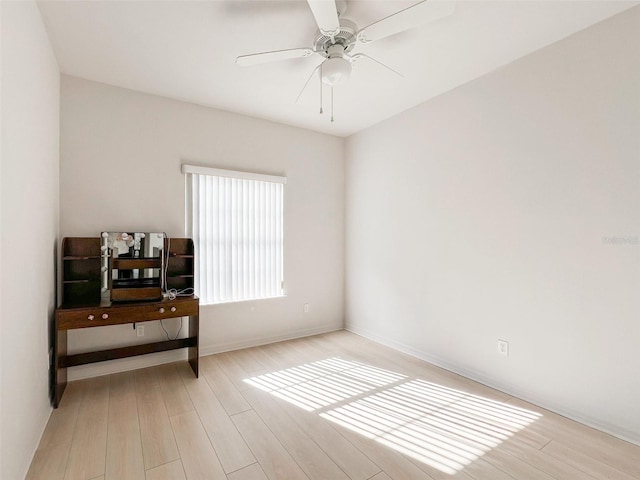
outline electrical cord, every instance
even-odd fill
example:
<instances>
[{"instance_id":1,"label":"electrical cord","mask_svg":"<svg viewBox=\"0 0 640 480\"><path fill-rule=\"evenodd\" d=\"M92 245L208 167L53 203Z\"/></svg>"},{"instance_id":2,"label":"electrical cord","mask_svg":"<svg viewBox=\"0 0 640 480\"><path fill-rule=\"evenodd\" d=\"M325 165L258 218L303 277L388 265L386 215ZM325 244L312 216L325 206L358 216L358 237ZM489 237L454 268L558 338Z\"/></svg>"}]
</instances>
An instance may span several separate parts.
<instances>
[{"instance_id":1,"label":"electrical cord","mask_svg":"<svg viewBox=\"0 0 640 480\"><path fill-rule=\"evenodd\" d=\"M173 288L165 292L165 298L167 298L170 300L176 300L174 299L180 296L192 296L194 293L194 289L190 287L188 288L182 289L180 290Z\"/></svg>"},{"instance_id":2,"label":"electrical cord","mask_svg":"<svg viewBox=\"0 0 640 480\"><path fill-rule=\"evenodd\" d=\"M194 289L190 287L184 289L168 288L167 277L168 268L170 252L170 246L171 240L165 232L164 237L167 241L167 245L166 252L162 252L165 259L162 275L163 293L163 297L173 301L180 296L190 296L195 294ZM162 319L160 322L162 328L166 335L168 340L174 340L177 339L181 331L183 324L183 317L180 317L180 326L174 338L172 339L165 328Z\"/></svg>"},{"instance_id":3,"label":"electrical cord","mask_svg":"<svg viewBox=\"0 0 640 480\"><path fill-rule=\"evenodd\" d=\"M165 329L162 318L160 322L161 327L165 334L168 340L174 340L178 339L179 336L183 325L183 319L184 318L180 317L180 326L174 338L170 338L169 332Z\"/></svg>"},{"instance_id":4,"label":"electrical cord","mask_svg":"<svg viewBox=\"0 0 640 480\"><path fill-rule=\"evenodd\" d=\"M164 237L167 243L166 251L163 252L164 262L164 266L162 274L162 281L164 293L168 293L167 284L167 276L169 260L171 239L167 235L164 231Z\"/></svg>"}]
</instances>

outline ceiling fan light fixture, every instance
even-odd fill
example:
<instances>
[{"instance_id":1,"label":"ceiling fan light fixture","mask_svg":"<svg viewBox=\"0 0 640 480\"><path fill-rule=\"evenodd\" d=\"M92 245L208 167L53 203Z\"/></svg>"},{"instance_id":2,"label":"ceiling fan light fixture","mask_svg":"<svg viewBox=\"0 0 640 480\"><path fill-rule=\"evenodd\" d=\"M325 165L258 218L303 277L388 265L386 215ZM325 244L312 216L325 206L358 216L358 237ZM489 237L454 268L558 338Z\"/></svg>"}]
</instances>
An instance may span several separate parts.
<instances>
[{"instance_id":1,"label":"ceiling fan light fixture","mask_svg":"<svg viewBox=\"0 0 640 480\"><path fill-rule=\"evenodd\" d=\"M351 63L346 59L339 57L333 57L327 59L322 65L322 82L330 86L333 86L349 78L352 68Z\"/></svg>"}]
</instances>

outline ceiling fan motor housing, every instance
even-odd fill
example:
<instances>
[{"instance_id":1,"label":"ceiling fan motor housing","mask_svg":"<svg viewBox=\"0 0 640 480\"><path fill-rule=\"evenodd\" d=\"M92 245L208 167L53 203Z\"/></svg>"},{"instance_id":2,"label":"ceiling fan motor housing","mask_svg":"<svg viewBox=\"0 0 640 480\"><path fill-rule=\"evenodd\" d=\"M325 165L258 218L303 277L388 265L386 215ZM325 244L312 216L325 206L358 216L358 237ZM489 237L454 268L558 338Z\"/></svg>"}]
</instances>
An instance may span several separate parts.
<instances>
[{"instance_id":1,"label":"ceiling fan motor housing","mask_svg":"<svg viewBox=\"0 0 640 480\"><path fill-rule=\"evenodd\" d=\"M333 45L342 45L344 48L344 53L348 53L354 47L356 39L356 33L357 29L356 24L347 19L340 18L340 29L337 34L332 37L320 33L317 37L314 43L314 50L317 52L326 52ZM327 57L330 55L324 53Z\"/></svg>"}]
</instances>

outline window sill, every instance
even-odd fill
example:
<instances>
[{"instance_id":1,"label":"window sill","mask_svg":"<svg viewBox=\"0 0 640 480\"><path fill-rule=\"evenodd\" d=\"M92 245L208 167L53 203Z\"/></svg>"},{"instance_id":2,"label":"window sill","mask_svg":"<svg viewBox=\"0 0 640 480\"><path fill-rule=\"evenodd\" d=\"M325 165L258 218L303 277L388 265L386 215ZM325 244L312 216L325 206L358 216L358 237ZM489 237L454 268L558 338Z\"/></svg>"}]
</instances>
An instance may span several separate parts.
<instances>
[{"instance_id":1,"label":"window sill","mask_svg":"<svg viewBox=\"0 0 640 480\"><path fill-rule=\"evenodd\" d=\"M287 294L280 295L268 297L263 297L250 299L238 300L233 300L221 302L211 303L202 303L202 299L199 307L212 307L222 305L238 304L242 304L254 302L273 300L282 298L287 297Z\"/></svg>"}]
</instances>

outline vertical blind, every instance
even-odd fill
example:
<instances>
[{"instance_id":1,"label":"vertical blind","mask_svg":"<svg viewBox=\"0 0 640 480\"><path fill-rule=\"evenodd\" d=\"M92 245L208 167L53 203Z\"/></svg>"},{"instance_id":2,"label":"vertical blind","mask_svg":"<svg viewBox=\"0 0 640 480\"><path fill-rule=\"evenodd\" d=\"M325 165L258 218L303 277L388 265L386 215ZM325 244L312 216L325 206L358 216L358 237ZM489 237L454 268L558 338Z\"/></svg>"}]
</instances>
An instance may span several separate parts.
<instances>
[{"instance_id":1,"label":"vertical blind","mask_svg":"<svg viewBox=\"0 0 640 480\"><path fill-rule=\"evenodd\" d=\"M191 232L196 250L195 291L203 304L217 303L283 296L283 190L287 178L184 166L182 171L191 175Z\"/></svg>"}]
</instances>

